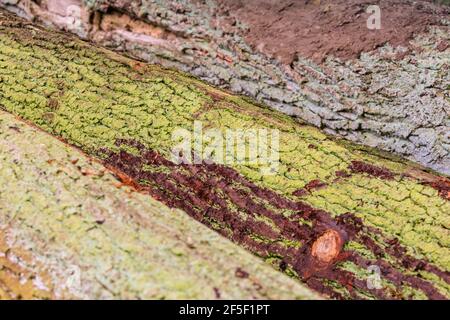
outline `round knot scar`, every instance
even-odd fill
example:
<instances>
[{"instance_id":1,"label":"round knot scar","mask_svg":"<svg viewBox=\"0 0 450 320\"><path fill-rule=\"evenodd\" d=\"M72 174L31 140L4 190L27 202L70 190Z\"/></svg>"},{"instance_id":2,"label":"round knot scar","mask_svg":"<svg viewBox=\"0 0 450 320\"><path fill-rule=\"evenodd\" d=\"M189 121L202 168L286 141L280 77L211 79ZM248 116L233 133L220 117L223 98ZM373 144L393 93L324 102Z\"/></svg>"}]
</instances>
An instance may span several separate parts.
<instances>
[{"instance_id":1,"label":"round knot scar","mask_svg":"<svg viewBox=\"0 0 450 320\"><path fill-rule=\"evenodd\" d=\"M329 263L336 259L340 252L342 247L343 241L340 235L337 231L333 230L328 230L324 233L313 243L311 252L313 257L314 257L318 260L323 263Z\"/></svg>"}]
</instances>

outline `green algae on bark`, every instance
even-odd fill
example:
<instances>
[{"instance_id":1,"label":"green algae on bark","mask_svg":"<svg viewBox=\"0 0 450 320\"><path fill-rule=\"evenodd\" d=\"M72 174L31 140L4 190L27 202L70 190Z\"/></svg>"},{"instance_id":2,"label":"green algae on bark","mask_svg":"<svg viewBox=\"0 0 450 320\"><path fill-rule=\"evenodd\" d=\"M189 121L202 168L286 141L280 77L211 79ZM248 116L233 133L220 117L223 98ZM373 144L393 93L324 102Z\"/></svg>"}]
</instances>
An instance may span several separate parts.
<instances>
[{"instance_id":1,"label":"green algae on bark","mask_svg":"<svg viewBox=\"0 0 450 320\"><path fill-rule=\"evenodd\" d=\"M119 187L116 179L101 165L87 158L84 154L43 132L15 119L15 117L0 110L0 298L19 298L148 299L259 299L303 299L319 297L295 281L279 273L256 258L179 211L170 209L152 198L135 192L127 187ZM244 279L237 276L241 269L249 275Z\"/></svg>"},{"instance_id":2,"label":"green algae on bark","mask_svg":"<svg viewBox=\"0 0 450 320\"><path fill-rule=\"evenodd\" d=\"M448 287L449 275L449 201L429 184L429 179L449 182L444 178L426 173L419 168L400 159L393 159L329 138L315 128L299 124L289 117L256 105L252 102L212 88L190 77L155 66L149 66L91 46L61 34L52 34L22 21L19 28L16 19L5 14L0 29L0 105L6 110L24 118L107 162L111 166L127 174L125 180L176 207L181 207L202 222L252 251L292 276L298 276L312 287L332 296L347 298L360 296L396 298L421 297L413 290L418 290L430 297L449 297ZM215 167L175 167L168 161L173 147L172 132L179 127L192 132L194 121L202 121L204 127L221 129L280 129L280 167L275 175L262 175L258 166L234 163L227 168ZM355 229L353 241L358 243L330 264L325 274L317 275L316 266L308 260L312 242L324 232L317 225L321 218L329 229L338 224L347 233ZM369 291L350 265L349 260L359 266L372 263L381 265L383 279L393 290ZM226 195L216 186L210 193L195 188L209 181L198 181L194 184L180 183L186 174L191 182L199 171L204 177L211 171L218 180L232 178ZM228 216L217 214L209 217L199 201L216 194ZM326 187L309 189L306 194L296 192L319 179ZM178 184L168 185L154 179L171 175ZM248 201L242 201L242 194L248 194L256 209L247 209ZM240 218L247 221L250 234L245 234ZM375 168L383 168L374 172L390 172L382 178L373 173ZM422 272L431 272L435 278L422 279ZM302 230L313 238L303 237L292 230ZM280 200L284 205L266 199L267 195ZM355 170L355 162L368 165Z\"/></svg>"},{"instance_id":3,"label":"green algae on bark","mask_svg":"<svg viewBox=\"0 0 450 320\"><path fill-rule=\"evenodd\" d=\"M321 128L330 134L402 155L448 175L450 166L448 131L449 83L450 32L449 9L431 4L430 0L374 0L371 4L380 6L383 11L383 28L366 37L364 10L368 4L360 1L267 1L260 5L261 0L255 1L212 0L206 1L189 0L147 1L121 0L0 0L0 5L33 21L37 21L61 30L70 31L90 41L128 54L145 61L179 69L195 75L211 83L257 99L276 109ZM284 31L285 24L291 27Z\"/></svg>"}]
</instances>

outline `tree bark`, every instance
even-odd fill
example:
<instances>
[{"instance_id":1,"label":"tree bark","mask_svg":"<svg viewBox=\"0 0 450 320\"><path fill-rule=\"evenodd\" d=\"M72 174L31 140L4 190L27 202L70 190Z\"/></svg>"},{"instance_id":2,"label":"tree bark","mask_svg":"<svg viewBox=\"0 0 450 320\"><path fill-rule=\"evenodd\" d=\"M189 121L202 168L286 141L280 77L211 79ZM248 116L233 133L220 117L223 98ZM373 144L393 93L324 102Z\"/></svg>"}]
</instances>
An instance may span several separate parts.
<instances>
[{"instance_id":1,"label":"tree bark","mask_svg":"<svg viewBox=\"0 0 450 320\"><path fill-rule=\"evenodd\" d=\"M178 209L258 256L276 268L326 296L336 298L420 298L445 299L450 297L449 260L449 180L404 160L329 137L316 128L296 122L292 118L248 100L214 88L190 76L133 60L83 42L67 35L51 32L1 11L0 30L0 106L6 111L20 117L99 160L125 184L137 191L135 196L152 202L150 206L157 206L149 195L170 207ZM239 158L234 149L225 151L229 157L224 162L176 163L172 153L178 142L172 138L175 131L193 136L194 151L205 150L212 144L206 137L212 128L222 134L252 129L279 134L279 146L271 140L272 151L279 151L279 161L273 163L271 175L264 169L266 164ZM74 239L91 243L81 230L89 230L88 226L78 227L75 214L63 218L62 234L68 225L78 231ZM16 221L14 213L27 204L26 196L3 202L13 209L3 222ZM115 243L128 251L128 238L133 232L118 222L115 231L124 236ZM44 219L38 232L50 235L46 241L52 243L53 226L44 217L30 215L30 219ZM97 179L78 182L79 175L64 184L74 192L80 192L82 185ZM101 250L92 249L83 268L102 260ZM135 209L145 219L150 219L167 209ZM101 228L94 229L93 236L100 246L108 246ZM235 274L240 278L253 279L251 271L238 269ZM63 178L58 171L50 171L49 177L57 184ZM136 295L145 291L140 280L136 279ZM115 218L128 211L119 207ZM39 175L34 175L30 185L37 184ZM239 253L236 259L250 259L247 255ZM196 141L201 125L204 137ZM132 249L147 250L133 242ZM85 256L75 250L75 260ZM104 205L106 211L116 208ZM89 292L90 286L79 288ZM180 291L189 295L189 288ZM40 201L46 207L46 198Z\"/></svg>"},{"instance_id":2,"label":"tree bark","mask_svg":"<svg viewBox=\"0 0 450 320\"><path fill-rule=\"evenodd\" d=\"M323 129L327 133L352 141L396 153L445 174L450 174L450 160L449 119L450 99L448 91L450 47L449 6L437 6L429 1L394 0L384 1L372 1L369 5L379 5L381 12L381 30L369 30L366 25L370 15L366 11L369 4L358 0L318 1L248 1L228 0L196 1L60 0L33 1L27 0L0 0L3 5L28 17L60 29L71 31L87 39L129 54L143 60L186 71L214 85L255 98L261 102Z\"/></svg>"},{"instance_id":3,"label":"tree bark","mask_svg":"<svg viewBox=\"0 0 450 320\"><path fill-rule=\"evenodd\" d=\"M0 110L0 299L320 299L321 297L294 280L278 272L244 250L192 219L183 212L169 208L160 202L120 184L114 176L99 163L88 158L83 153L5 112Z\"/></svg>"}]
</instances>

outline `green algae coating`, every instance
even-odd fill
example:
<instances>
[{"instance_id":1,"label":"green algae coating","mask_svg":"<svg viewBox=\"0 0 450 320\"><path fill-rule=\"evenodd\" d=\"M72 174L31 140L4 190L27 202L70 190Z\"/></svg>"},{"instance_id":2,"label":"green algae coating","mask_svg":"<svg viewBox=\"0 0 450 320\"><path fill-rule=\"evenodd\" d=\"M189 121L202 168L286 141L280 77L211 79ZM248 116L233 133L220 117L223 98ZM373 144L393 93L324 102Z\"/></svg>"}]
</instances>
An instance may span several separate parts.
<instances>
[{"instance_id":1,"label":"green algae coating","mask_svg":"<svg viewBox=\"0 0 450 320\"><path fill-rule=\"evenodd\" d=\"M231 129L280 129L280 164L278 174L262 175L258 167L242 164L230 164L238 172L261 187L268 188L292 199L298 199L291 194L312 180L318 179L328 184L327 188L313 191L302 200L335 216L351 211L363 219L367 225L379 228L389 237L398 238L412 256L426 259L445 271L450 269L449 231L450 217L450 202L440 197L437 191L423 184L417 179L401 175L415 166L399 159L394 159L330 138L311 126L301 125L289 117L210 87L193 78L155 66L144 66L104 50L95 48L76 40L60 35L52 35L31 26L19 29L2 26L0 30L0 104L6 110L34 123L46 131L58 135L92 155L102 148L117 150L116 139L134 139L168 157L173 147L172 132L180 128L193 132L193 121L202 121L204 128ZM362 161L387 168L397 174L392 181L381 180L362 174L355 174L350 178L336 180L336 171L347 169L352 161ZM364 248L353 248L364 256ZM50 101L55 98L58 102L56 107Z\"/></svg>"},{"instance_id":2,"label":"green algae coating","mask_svg":"<svg viewBox=\"0 0 450 320\"><path fill-rule=\"evenodd\" d=\"M117 188L115 178L100 165L87 158L81 153L48 135L17 120L11 115L0 110L0 233L14 246L31 252L33 259L23 266L32 274L40 274L39 264L51 276L52 292L56 298L149 299L217 299L216 288L223 299L295 299L320 298L299 283L276 271L255 257L178 210L172 210L148 196L134 192L127 188ZM239 278L234 274L239 267L251 275L246 279ZM73 270L79 270L79 278L73 279Z\"/></svg>"}]
</instances>

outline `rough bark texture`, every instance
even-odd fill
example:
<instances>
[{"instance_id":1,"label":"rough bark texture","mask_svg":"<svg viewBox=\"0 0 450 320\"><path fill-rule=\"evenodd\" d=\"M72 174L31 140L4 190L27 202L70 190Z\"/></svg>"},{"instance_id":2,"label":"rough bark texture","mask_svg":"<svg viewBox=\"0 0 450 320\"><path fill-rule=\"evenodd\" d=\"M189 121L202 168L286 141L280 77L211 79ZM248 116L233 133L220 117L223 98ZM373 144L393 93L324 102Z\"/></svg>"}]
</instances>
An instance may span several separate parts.
<instances>
[{"instance_id":1,"label":"rough bark texture","mask_svg":"<svg viewBox=\"0 0 450 320\"><path fill-rule=\"evenodd\" d=\"M38 3L28 0L1 0L4 6L29 18L73 32L85 38L127 53L144 60L184 70L211 83L254 98L288 114L296 116L334 135L342 136L349 140L400 154L443 173L450 174L449 77L449 7L436 5L429 1L390 0L386 1L341 0L337 1L259 1L220 0L204 1L191 0L165 1L94 0L43 0ZM380 5L382 12L382 30L369 31L366 26L368 16L365 12L367 5Z\"/></svg>"},{"instance_id":2,"label":"rough bark texture","mask_svg":"<svg viewBox=\"0 0 450 320\"><path fill-rule=\"evenodd\" d=\"M1 11L0 16L0 106L99 159L125 183L141 193L150 195L171 207L177 208L260 257L273 266L329 297L342 298L420 298L443 299L450 297L449 179L426 172L413 164L332 139L313 127L300 124L290 117L213 88L186 75L138 62L92 46L68 36L47 31ZM280 133L280 166L272 175L263 174L260 164L240 163L233 152L227 165L210 163L177 165L169 159L175 143L171 135L176 128L192 132L194 121L201 121L205 128L228 129L278 129ZM103 259L102 252L95 245L112 246L107 238L97 240L83 239L85 231L94 226L92 237L106 237L101 225L90 217L72 215L66 222L78 232L71 239L86 242L87 257L93 264ZM14 193L5 193L14 198L0 203L16 209L18 215L29 202ZM44 216L30 214L31 219L42 219L42 243L52 243L50 229ZM381 287L368 286L366 281L372 266L380 269ZM127 232L118 224L116 231L125 238L114 243L126 250L134 231ZM136 209L145 219L153 219L150 213L159 209ZM83 228L71 224L73 219L84 219ZM36 183L37 175L25 169L23 176L33 178ZM46 206L46 199L38 193L36 203ZM247 280L249 271L240 270L235 274ZM1 222L17 223L13 214ZM210 141L203 139L198 142L205 149ZM135 194L140 200L152 202L143 195ZM105 198L101 196L96 203L101 206ZM67 184L78 183L76 179L68 179ZM115 266L115 262L106 259L106 264ZM105 209L114 210L115 206L105 205Z\"/></svg>"},{"instance_id":3,"label":"rough bark texture","mask_svg":"<svg viewBox=\"0 0 450 320\"><path fill-rule=\"evenodd\" d=\"M277 272L256 258L178 210L169 209L164 204L121 185L112 174L97 162L87 159L84 154L43 132L19 121L9 114L0 112L0 298L27 299L35 298L134 299L295 299L319 298L319 297L295 281Z\"/></svg>"}]
</instances>

